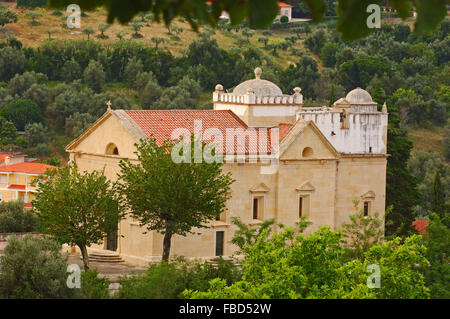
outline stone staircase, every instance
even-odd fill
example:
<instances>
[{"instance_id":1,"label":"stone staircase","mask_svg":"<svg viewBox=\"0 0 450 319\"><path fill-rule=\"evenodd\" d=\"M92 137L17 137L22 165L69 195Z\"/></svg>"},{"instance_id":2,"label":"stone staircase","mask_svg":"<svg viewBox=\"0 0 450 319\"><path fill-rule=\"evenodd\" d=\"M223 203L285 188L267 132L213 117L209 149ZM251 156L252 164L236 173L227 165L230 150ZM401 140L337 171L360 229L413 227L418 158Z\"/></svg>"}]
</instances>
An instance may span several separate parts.
<instances>
[{"instance_id":1,"label":"stone staircase","mask_svg":"<svg viewBox=\"0 0 450 319\"><path fill-rule=\"evenodd\" d=\"M223 259L229 261L233 263L237 268L242 269L242 266L238 260L234 258L228 257L223 257ZM218 265L218 260L217 262L216 258L212 258L214 259L209 259L205 261L215 267L219 266Z\"/></svg>"},{"instance_id":2,"label":"stone staircase","mask_svg":"<svg viewBox=\"0 0 450 319\"><path fill-rule=\"evenodd\" d=\"M95 251L97 252L93 252L89 253L89 262L108 263L121 263L125 261L120 257L121 256L117 253L112 251Z\"/></svg>"}]
</instances>

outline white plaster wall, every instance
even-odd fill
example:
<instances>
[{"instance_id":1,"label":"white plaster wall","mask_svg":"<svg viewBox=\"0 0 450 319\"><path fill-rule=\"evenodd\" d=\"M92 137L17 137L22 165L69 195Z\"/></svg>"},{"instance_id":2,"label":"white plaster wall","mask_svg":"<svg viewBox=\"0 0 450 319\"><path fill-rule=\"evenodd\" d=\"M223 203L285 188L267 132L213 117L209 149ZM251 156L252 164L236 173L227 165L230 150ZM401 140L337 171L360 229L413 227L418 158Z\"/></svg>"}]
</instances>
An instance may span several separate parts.
<instances>
[{"instance_id":1,"label":"white plaster wall","mask_svg":"<svg viewBox=\"0 0 450 319\"><path fill-rule=\"evenodd\" d=\"M307 120L312 120L318 127L324 135L336 149L339 153L354 154L369 154L370 146L372 149L371 153L376 154L386 154L386 140L388 115L385 113L349 113L349 129L341 129L340 112L300 112L297 117Z\"/></svg>"}]
</instances>

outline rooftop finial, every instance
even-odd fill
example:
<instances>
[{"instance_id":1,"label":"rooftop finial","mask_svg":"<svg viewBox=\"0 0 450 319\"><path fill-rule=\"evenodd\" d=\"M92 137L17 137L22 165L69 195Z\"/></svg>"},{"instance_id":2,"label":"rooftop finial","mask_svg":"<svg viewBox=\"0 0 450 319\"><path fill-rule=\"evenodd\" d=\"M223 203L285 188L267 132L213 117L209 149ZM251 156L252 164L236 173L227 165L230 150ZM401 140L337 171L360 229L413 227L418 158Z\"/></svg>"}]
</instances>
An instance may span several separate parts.
<instances>
[{"instance_id":1,"label":"rooftop finial","mask_svg":"<svg viewBox=\"0 0 450 319\"><path fill-rule=\"evenodd\" d=\"M107 107L107 110L110 111L111 110L111 106L112 104L110 100L106 103Z\"/></svg>"},{"instance_id":2,"label":"rooftop finial","mask_svg":"<svg viewBox=\"0 0 450 319\"><path fill-rule=\"evenodd\" d=\"M387 106L385 101L382 107L382 113L387 113Z\"/></svg>"},{"instance_id":3,"label":"rooftop finial","mask_svg":"<svg viewBox=\"0 0 450 319\"><path fill-rule=\"evenodd\" d=\"M262 73L262 69L260 67L256 67L258 68L255 68L254 73L255 73L255 77L256 79L260 79Z\"/></svg>"}]
</instances>

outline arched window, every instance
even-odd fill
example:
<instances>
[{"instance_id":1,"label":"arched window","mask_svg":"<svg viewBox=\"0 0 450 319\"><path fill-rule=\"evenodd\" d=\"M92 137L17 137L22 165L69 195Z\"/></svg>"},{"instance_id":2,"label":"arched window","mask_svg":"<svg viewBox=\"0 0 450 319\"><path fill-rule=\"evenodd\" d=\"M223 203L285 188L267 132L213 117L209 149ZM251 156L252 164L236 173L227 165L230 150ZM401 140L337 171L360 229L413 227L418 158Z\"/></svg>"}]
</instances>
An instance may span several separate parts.
<instances>
[{"instance_id":1,"label":"arched window","mask_svg":"<svg viewBox=\"0 0 450 319\"><path fill-rule=\"evenodd\" d=\"M105 154L106 153L108 155L119 155L119 152L117 146L113 143L109 143L106 148Z\"/></svg>"},{"instance_id":2,"label":"arched window","mask_svg":"<svg viewBox=\"0 0 450 319\"><path fill-rule=\"evenodd\" d=\"M314 153L313 154L313 149L310 147L305 147L302 152L302 157L308 158L306 157L312 157Z\"/></svg>"}]
</instances>

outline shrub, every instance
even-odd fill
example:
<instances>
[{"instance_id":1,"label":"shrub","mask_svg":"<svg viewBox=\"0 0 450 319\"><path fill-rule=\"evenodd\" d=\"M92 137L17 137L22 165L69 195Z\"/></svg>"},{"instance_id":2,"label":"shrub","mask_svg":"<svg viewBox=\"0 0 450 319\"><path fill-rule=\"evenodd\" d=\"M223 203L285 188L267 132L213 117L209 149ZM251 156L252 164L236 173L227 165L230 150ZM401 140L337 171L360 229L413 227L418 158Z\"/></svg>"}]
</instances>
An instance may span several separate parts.
<instances>
[{"instance_id":1,"label":"shrub","mask_svg":"<svg viewBox=\"0 0 450 319\"><path fill-rule=\"evenodd\" d=\"M190 262L181 258L170 262L162 262L156 265L151 266L145 273L135 276L119 279L121 287L116 295L117 298L134 299L152 299L181 298L182 292L186 289L197 291L206 291L210 286L209 282L213 279L220 278L229 284L240 280L241 274L237 267L230 262L222 259L217 259L217 266L213 266L207 263L201 263L196 261Z\"/></svg>"},{"instance_id":2,"label":"shrub","mask_svg":"<svg viewBox=\"0 0 450 319\"><path fill-rule=\"evenodd\" d=\"M0 296L4 298L22 298L31 299L54 298L69 298L79 296L79 289L69 289L66 284L67 276L67 255L62 255L60 251L61 247L58 243L48 238L33 237L29 235L21 239L14 237L10 238L4 252L4 256L0 257L0 262L2 270L0 274Z\"/></svg>"},{"instance_id":3,"label":"shrub","mask_svg":"<svg viewBox=\"0 0 450 319\"><path fill-rule=\"evenodd\" d=\"M107 278L98 278L98 270L89 270L82 273L81 278L81 291L84 296L89 299L109 299L109 290L108 288L110 283Z\"/></svg>"},{"instance_id":4,"label":"shrub","mask_svg":"<svg viewBox=\"0 0 450 319\"><path fill-rule=\"evenodd\" d=\"M12 201L5 203L0 203L0 233L10 233L31 232L36 230L37 223L35 214L30 210L24 210L24 203L21 201Z\"/></svg>"},{"instance_id":5,"label":"shrub","mask_svg":"<svg viewBox=\"0 0 450 319\"><path fill-rule=\"evenodd\" d=\"M64 14L62 12L58 10L54 10L52 13L53 16L61 16Z\"/></svg>"},{"instance_id":6,"label":"shrub","mask_svg":"<svg viewBox=\"0 0 450 319\"><path fill-rule=\"evenodd\" d=\"M289 22L289 18L288 17L284 15L284 16L281 17L280 20L281 23L288 23Z\"/></svg>"}]
</instances>

